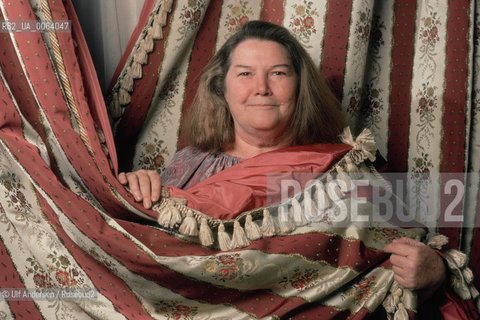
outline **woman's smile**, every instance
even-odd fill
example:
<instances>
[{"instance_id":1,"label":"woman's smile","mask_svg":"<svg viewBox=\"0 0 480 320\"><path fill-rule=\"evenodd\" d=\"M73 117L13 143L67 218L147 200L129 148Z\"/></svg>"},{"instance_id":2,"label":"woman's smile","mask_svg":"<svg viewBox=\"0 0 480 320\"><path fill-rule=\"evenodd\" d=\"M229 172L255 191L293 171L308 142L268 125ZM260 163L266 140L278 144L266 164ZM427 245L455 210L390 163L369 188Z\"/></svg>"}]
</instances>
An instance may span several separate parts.
<instances>
[{"instance_id":1,"label":"woman's smile","mask_svg":"<svg viewBox=\"0 0 480 320\"><path fill-rule=\"evenodd\" d=\"M247 106L254 107L279 107L280 105L276 103L253 103L251 104L247 104Z\"/></svg>"}]
</instances>

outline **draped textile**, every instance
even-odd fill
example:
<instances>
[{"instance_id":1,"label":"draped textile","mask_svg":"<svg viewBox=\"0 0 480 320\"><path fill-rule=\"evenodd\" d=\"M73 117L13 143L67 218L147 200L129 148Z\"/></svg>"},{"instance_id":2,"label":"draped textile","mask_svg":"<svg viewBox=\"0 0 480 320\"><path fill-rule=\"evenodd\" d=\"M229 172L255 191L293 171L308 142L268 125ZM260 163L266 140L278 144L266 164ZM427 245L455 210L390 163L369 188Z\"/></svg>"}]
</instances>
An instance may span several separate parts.
<instances>
[{"instance_id":1,"label":"draped textile","mask_svg":"<svg viewBox=\"0 0 480 320\"><path fill-rule=\"evenodd\" d=\"M184 191L171 187L167 187L171 196L186 199L190 207L203 212L208 212L209 216L226 220L234 218L242 212L265 206L269 203L281 201L281 180L293 180L297 181L305 186L306 181L317 178L321 173L327 172L352 147L345 144L324 144L320 145L298 146L286 148L273 152L265 153L226 169L205 180L200 182ZM228 181L228 186L225 186L225 181ZM218 194L223 195L218 198Z\"/></svg>"},{"instance_id":2,"label":"draped textile","mask_svg":"<svg viewBox=\"0 0 480 320\"><path fill-rule=\"evenodd\" d=\"M233 228L236 249L220 251L218 246L200 246L197 237L157 225L169 211L165 210L145 210L116 179L119 162L108 117L100 88L71 1L33 0L27 1L0 1L1 20L72 20L72 32L13 32L0 34L0 250L0 285L2 297L0 301L0 317L34 319L76 318L124 319L221 318L233 319L289 317L364 318L380 305L400 316L414 315L416 299L414 294L395 285L387 255L381 250L386 243L401 236L420 239L424 232L421 228L410 229L367 227L354 224L332 229L328 221L286 226L288 230L259 237L241 246L235 237L238 220L224 226ZM139 41L141 50L132 60L124 59L137 75L148 75L142 65L158 68L145 62L145 53L154 53L154 39L165 38L168 1L154 8L159 14L158 18L151 16L151 34L143 33L148 41ZM465 257L458 252L446 256L447 262L456 273L459 298L466 300L476 297L470 273L465 268ZM23 299L23 294L34 288L53 289L67 288L93 290L94 297ZM219 237L230 237L222 225L217 225ZM343 157L333 166L339 170L347 165ZM136 95L123 88L121 100ZM356 164L367 174L368 168L360 159ZM206 4L201 1L188 1L189 5ZM174 202L174 198L164 198L161 203ZM116 123L116 133L121 132L122 124ZM200 21L195 10L191 18ZM137 89L152 89L135 84ZM126 84L128 77L119 73ZM120 158L129 156L120 151ZM361 152L355 146L352 151Z\"/></svg>"},{"instance_id":3,"label":"draped textile","mask_svg":"<svg viewBox=\"0 0 480 320\"><path fill-rule=\"evenodd\" d=\"M122 168L147 168L161 170L178 148L182 147L181 121L193 98L202 68L217 49L245 20L262 19L286 26L300 40L329 81L340 100L350 126L357 133L366 126L374 133L380 152L387 161L386 172L407 172L414 178L406 188L419 215L426 213L440 223L431 228L449 236L449 247L461 249L469 254L471 266L477 276L475 282L480 285L480 236L478 232L480 152L479 90L479 20L480 3L476 1L409 0L405 1L358 0L342 1L273 0L259 1L225 0L146 1L153 7L153 14L139 23L146 28L133 36L136 40L124 54L124 64L118 67L119 78L107 104L114 127ZM453 178L461 182L457 188L448 183Z\"/></svg>"},{"instance_id":4,"label":"draped textile","mask_svg":"<svg viewBox=\"0 0 480 320\"><path fill-rule=\"evenodd\" d=\"M162 228L154 222L160 213L142 208L116 179L116 156L100 91L71 2L42 1L35 11L29 3L0 3L2 19L11 20L19 16L51 20L72 19L72 33L7 33L2 36L0 87L2 108L0 112L0 221L1 287L0 314L2 318L54 319L58 318L145 319L212 317L234 319L288 317L318 315L362 318L377 308L389 294L396 293L400 288L392 287L393 275L387 256L381 249L393 237L407 236L420 239L424 229L403 230L399 229L365 228L352 225L330 232L329 221L303 225L284 231L281 236L258 237L245 249L220 252L216 246L206 247L199 245L195 238ZM96 296L86 300L59 298L22 299L25 289L93 289ZM402 313L415 311L415 295L405 290L402 295ZM340 146L337 156L327 155L326 167L336 162L350 147ZM307 163L301 171L307 170L311 165Z\"/></svg>"}]
</instances>

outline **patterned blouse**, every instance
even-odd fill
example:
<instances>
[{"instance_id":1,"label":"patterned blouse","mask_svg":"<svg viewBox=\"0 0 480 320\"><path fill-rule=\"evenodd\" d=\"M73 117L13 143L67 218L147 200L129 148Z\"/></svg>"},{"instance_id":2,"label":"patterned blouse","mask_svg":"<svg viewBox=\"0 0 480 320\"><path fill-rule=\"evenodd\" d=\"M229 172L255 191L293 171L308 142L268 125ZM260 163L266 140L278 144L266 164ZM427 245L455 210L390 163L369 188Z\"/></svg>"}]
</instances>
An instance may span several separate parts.
<instances>
[{"instance_id":1,"label":"patterned blouse","mask_svg":"<svg viewBox=\"0 0 480 320\"><path fill-rule=\"evenodd\" d=\"M166 168L162 175L162 185L167 185L176 187L180 189L186 189L215 174L244 160L242 159L222 152L215 154L201 151L193 147L188 146L177 152L174 156L171 162Z\"/></svg>"}]
</instances>

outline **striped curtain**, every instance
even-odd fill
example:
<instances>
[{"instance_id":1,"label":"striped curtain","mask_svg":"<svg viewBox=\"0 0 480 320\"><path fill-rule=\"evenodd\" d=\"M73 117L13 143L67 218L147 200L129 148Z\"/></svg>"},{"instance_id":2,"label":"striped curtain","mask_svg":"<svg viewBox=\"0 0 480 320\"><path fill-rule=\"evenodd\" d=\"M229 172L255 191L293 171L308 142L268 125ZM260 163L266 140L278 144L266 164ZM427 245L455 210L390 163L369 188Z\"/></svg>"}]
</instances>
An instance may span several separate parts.
<instances>
[{"instance_id":1,"label":"striped curtain","mask_svg":"<svg viewBox=\"0 0 480 320\"><path fill-rule=\"evenodd\" d=\"M331 82L355 131L366 125L373 129L391 171L420 173L452 171L461 183L476 184L466 173L476 141L466 133L465 126L474 131L473 111L452 106L450 102L474 101L474 95L466 89L475 86L467 67L473 58L471 46L457 46L461 8L469 18L473 7L450 5L445 15L421 11L440 7L438 2L425 7L404 2L380 9L367 2L336 3L257 1L145 1L140 20L116 74L118 79L106 104L71 0L43 0L18 1L0 0L0 27L9 29L27 21L47 23L70 20L71 31L61 32L4 30L0 36L0 319L180 319L211 318L226 319L333 318L363 319L379 310L394 314L397 320L416 316L416 294L397 285L383 245L402 236L419 239L425 230L415 228L407 230L353 224L333 230L330 219L299 226L272 220L281 211L260 210L262 219L250 212L233 221L216 221L210 243L201 241L201 229L210 223L195 220L200 214L166 196L155 210L146 210L116 179L120 167L161 169L182 143L181 120L191 102L203 66L226 38L246 20L261 18L288 26L308 49ZM444 253L455 280L450 287L463 300L464 312L470 312L480 301L478 292L472 285L472 273L466 266L465 254L449 249ZM459 221L452 226L437 224L450 238L450 247L476 242L477 233L464 233ZM396 32L404 25L387 25L389 21L401 22L410 16L423 37ZM458 210L474 222L475 214L466 214L478 194L473 185ZM445 166L446 157L460 156L452 150L462 142L462 171ZM418 197L431 194L432 179L418 182ZM360 162L362 148L368 151L371 140L364 137L353 150ZM411 105L409 116L403 119L389 111ZM430 77L429 70L440 69L444 61L443 78ZM413 120L423 116L428 108L427 126L421 127ZM403 137L391 128L416 127ZM452 110L464 110L463 123L451 115ZM465 78L451 77L447 70L466 73ZM471 38L473 20L467 20L465 31ZM258 234L246 238L247 222L251 231L257 227ZM465 135L449 134L458 124ZM439 137L442 148L435 154L433 144ZM476 267L476 251L470 249L472 267ZM430 239L435 246L443 243L444 236ZM418 137L422 148L406 142ZM407 70L410 82L397 78ZM392 13L379 20L378 10ZM405 150L389 141L404 141ZM446 48L443 55L438 51L443 40ZM347 163L337 163L333 169L340 170ZM442 130L434 132L440 117Z\"/></svg>"},{"instance_id":2,"label":"striped curtain","mask_svg":"<svg viewBox=\"0 0 480 320\"><path fill-rule=\"evenodd\" d=\"M435 222L430 228L449 236L449 247L462 249L470 255L470 264L477 276L476 283L480 285L480 235L477 227L479 216L480 129L479 34L480 3L476 1L408 0L397 1L365 0L334 1L282 0L249 1L239 0L164 0L160 1L146 1L145 6L151 13L139 21L144 28L136 32L117 70L118 80L107 101L109 112L114 129L121 167L127 170L144 168L162 170L178 148L182 147L181 121L193 98L202 69L213 54L246 20L263 19L287 27L306 48L327 78L339 99L350 126L356 134L366 126L374 133L380 152L387 161L386 171L409 174L405 188L415 204L415 213Z\"/></svg>"}]
</instances>

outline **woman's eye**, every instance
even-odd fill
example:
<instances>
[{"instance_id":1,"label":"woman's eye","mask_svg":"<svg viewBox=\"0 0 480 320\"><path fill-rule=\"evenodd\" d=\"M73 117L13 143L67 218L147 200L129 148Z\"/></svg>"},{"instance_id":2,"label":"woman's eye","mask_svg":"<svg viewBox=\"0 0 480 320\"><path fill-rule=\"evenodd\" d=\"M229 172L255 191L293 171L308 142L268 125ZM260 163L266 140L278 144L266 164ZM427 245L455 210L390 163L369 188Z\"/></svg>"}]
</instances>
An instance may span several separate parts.
<instances>
[{"instance_id":1,"label":"woman's eye","mask_svg":"<svg viewBox=\"0 0 480 320\"><path fill-rule=\"evenodd\" d=\"M250 74L250 72L243 72L238 75L242 76L249 76Z\"/></svg>"},{"instance_id":2,"label":"woman's eye","mask_svg":"<svg viewBox=\"0 0 480 320\"><path fill-rule=\"evenodd\" d=\"M286 73L282 71L275 71L274 70L273 75L286 75Z\"/></svg>"}]
</instances>

